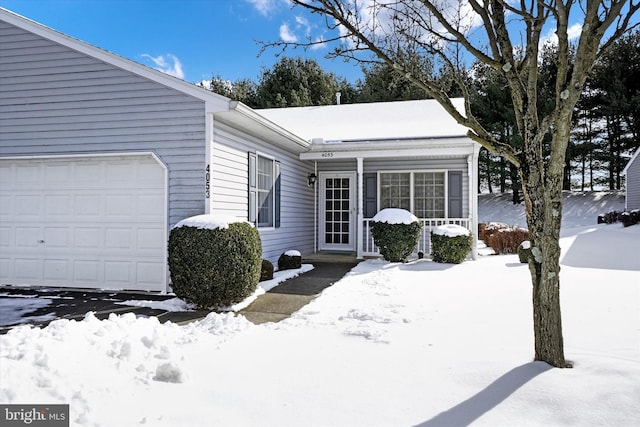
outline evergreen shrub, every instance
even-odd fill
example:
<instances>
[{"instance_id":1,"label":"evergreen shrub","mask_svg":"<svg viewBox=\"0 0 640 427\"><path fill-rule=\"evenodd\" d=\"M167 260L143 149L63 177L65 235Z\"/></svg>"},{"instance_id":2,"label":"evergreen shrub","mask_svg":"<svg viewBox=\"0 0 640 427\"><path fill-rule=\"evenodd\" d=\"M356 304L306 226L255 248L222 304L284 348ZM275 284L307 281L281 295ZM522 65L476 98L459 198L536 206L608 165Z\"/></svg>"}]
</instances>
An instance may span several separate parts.
<instances>
[{"instance_id":1,"label":"evergreen shrub","mask_svg":"<svg viewBox=\"0 0 640 427\"><path fill-rule=\"evenodd\" d=\"M170 233L168 247L168 258L173 290L176 295L201 309L206 309L232 305L243 300L254 292L260 277L262 264L261 257L262 251L259 233L249 222L231 222L222 227L214 228L203 228L199 226L177 225ZM194 218L213 217L213 215L202 215Z\"/></svg>"},{"instance_id":2,"label":"evergreen shrub","mask_svg":"<svg viewBox=\"0 0 640 427\"><path fill-rule=\"evenodd\" d=\"M269 260L263 259L262 262L260 279L261 283L263 281L272 280L273 278L274 270L274 266Z\"/></svg>"},{"instance_id":3,"label":"evergreen shrub","mask_svg":"<svg viewBox=\"0 0 640 427\"><path fill-rule=\"evenodd\" d=\"M531 247L529 239L524 241L519 244L517 251L520 263L528 263L529 259L531 255Z\"/></svg>"},{"instance_id":4,"label":"evergreen shrub","mask_svg":"<svg viewBox=\"0 0 640 427\"><path fill-rule=\"evenodd\" d=\"M385 209L376 215L371 223L371 233L374 241L384 259L390 262L405 262L407 258L417 246L422 226L418 219L409 212L399 209ZM406 217L406 222L398 222L397 218ZM387 214L389 219L385 218L385 214ZM396 217L396 221L393 220L392 217Z\"/></svg>"},{"instance_id":5,"label":"evergreen shrub","mask_svg":"<svg viewBox=\"0 0 640 427\"><path fill-rule=\"evenodd\" d=\"M466 228L459 226L451 224L435 227L431 233L431 257L434 262L459 264L465 259L472 249L473 243L473 238L470 232Z\"/></svg>"},{"instance_id":6,"label":"evergreen shrub","mask_svg":"<svg viewBox=\"0 0 640 427\"><path fill-rule=\"evenodd\" d=\"M301 254L297 251L288 251L280 255L278 262L278 270L296 269L300 269L302 264L302 259Z\"/></svg>"}]
</instances>

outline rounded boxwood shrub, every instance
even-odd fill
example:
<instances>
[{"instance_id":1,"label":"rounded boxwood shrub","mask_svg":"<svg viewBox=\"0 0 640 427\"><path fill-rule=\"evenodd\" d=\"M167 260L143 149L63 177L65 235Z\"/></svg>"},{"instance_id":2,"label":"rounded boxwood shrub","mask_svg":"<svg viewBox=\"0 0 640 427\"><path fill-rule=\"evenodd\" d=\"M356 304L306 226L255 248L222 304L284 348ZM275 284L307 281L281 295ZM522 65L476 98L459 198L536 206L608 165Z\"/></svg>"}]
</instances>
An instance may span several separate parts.
<instances>
[{"instance_id":1,"label":"rounded boxwood shrub","mask_svg":"<svg viewBox=\"0 0 640 427\"><path fill-rule=\"evenodd\" d=\"M384 259L390 262L405 262L407 258L413 251L416 248L422 226L418 218L409 212L403 209L388 208L382 210L375 215L371 223L371 233L374 241Z\"/></svg>"},{"instance_id":2,"label":"rounded boxwood shrub","mask_svg":"<svg viewBox=\"0 0 640 427\"><path fill-rule=\"evenodd\" d=\"M524 241L519 244L517 251L520 263L528 263L528 261L531 255L531 245L529 240Z\"/></svg>"},{"instance_id":3,"label":"rounded boxwood shrub","mask_svg":"<svg viewBox=\"0 0 640 427\"><path fill-rule=\"evenodd\" d=\"M281 255L278 260L278 270L296 269L300 269L302 264L302 258L300 252L294 250L290 250L282 254Z\"/></svg>"},{"instance_id":4,"label":"rounded boxwood shrub","mask_svg":"<svg viewBox=\"0 0 640 427\"><path fill-rule=\"evenodd\" d=\"M469 230L461 226L450 224L439 226L434 228L431 233L431 257L433 261L443 263L450 263L459 264L464 260L472 249L473 239Z\"/></svg>"},{"instance_id":5,"label":"rounded boxwood shrub","mask_svg":"<svg viewBox=\"0 0 640 427\"><path fill-rule=\"evenodd\" d=\"M233 217L212 215L200 215L179 222L170 232L168 248L168 258L173 291L179 297L201 309L215 308L234 304L243 300L255 291L260 277L262 263L261 256L262 252L260 236L254 226L246 221L240 222Z\"/></svg>"},{"instance_id":6,"label":"rounded boxwood shrub","mask_svg":"<svg viewBox=\"0 0 640 427\"><path fill-rule=\"evenodd\" d=\"M274 270L274 266L269 260L263 259L261 268L260 281L272 280L273 278Z\"/></svg>"}]
</instances>

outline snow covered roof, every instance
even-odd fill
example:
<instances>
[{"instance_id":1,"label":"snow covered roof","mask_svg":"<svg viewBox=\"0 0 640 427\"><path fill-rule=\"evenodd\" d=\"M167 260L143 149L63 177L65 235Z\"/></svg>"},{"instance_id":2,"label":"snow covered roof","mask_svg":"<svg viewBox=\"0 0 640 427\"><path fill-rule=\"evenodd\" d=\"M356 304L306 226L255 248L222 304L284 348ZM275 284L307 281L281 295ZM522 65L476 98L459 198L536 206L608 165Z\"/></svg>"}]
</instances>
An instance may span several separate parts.
<instances>
[{"instance_id":1,"label":"snow covered roof","mask_svg":"<svg viewBox=\"0 0 640 427\"><path fill-rule=\"evenodd\" d=\"M385 140L464 137L468 129L460 125L434 100L403 101L302 107L263 109L257 110L259 114L307 140L322 138L325 142L332 141L348 141ZM456 98L451 100L459 111L464 111L464 99Z\"/></svg>"}]
</instances>

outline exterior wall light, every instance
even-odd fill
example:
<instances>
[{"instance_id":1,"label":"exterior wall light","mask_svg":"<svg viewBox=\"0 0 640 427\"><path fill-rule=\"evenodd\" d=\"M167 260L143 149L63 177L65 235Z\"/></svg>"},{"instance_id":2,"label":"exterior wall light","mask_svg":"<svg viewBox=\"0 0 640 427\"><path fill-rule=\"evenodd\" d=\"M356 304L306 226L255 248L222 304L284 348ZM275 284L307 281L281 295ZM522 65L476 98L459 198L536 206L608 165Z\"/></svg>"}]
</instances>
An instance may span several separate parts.
<instances>
[{"instance_id":1,"label":"exterior wall light","mask_svg":"<svg viewBox=\"0 0 640 427\"><path fill-rule=\"evenodd\" d=\"M310 173L307 178L308 180L308 187L315 186L315 185L317 181L317 177L315 173Z\"/></svg>"}]
</instances>

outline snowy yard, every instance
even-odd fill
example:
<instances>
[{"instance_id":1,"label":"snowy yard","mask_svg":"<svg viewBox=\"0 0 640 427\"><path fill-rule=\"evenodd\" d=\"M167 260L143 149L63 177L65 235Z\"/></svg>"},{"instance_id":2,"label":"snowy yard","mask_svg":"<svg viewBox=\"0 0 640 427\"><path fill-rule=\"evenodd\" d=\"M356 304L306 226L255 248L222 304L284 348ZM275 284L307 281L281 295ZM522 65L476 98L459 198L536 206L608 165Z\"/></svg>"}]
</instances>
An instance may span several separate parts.
<instances>
[{"instance_id":1,"label":"snowy yard","mask_svg":"<svg viewBox=\"0 0 640 427\"><path fill-rule=\"evenodd\" d=\"M0 338L0 403L69 403L72 425L93 426L466 426L638 426L640 415L640 226L595 225L597 213L620 208L618 199L590 198L566 201L561 286L566 359L574 363L574 369L553 369L543 363L534 363L530 275L526 265L519 263L516 255L486 256L454 266L423 260L394 265L380 260L366 260L295 315L277 324L255 325L234 314L212 314L204 320L184 327L123 314L101 322L90 314L81 322L58 320L41 330L22 325ZM481 219L525 225L520 210L496 199L486 198L480 206Z\"/></svg>"}]
</instances>

